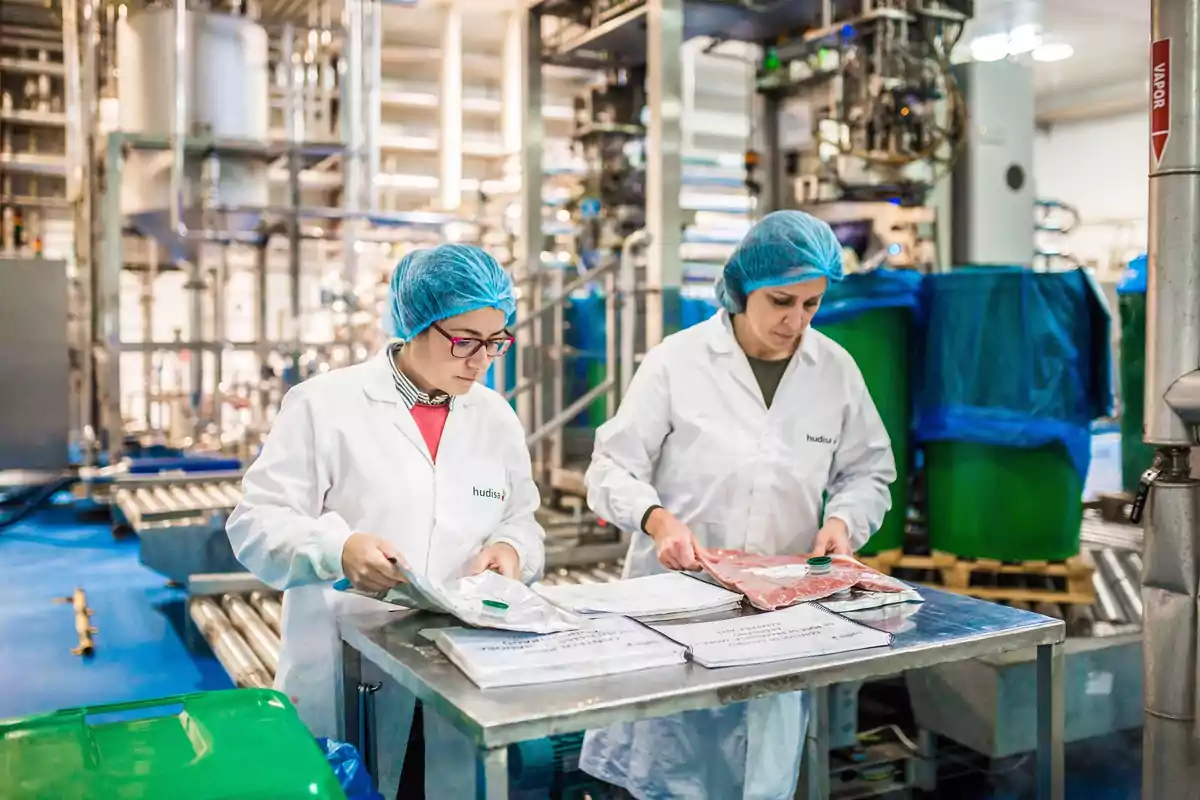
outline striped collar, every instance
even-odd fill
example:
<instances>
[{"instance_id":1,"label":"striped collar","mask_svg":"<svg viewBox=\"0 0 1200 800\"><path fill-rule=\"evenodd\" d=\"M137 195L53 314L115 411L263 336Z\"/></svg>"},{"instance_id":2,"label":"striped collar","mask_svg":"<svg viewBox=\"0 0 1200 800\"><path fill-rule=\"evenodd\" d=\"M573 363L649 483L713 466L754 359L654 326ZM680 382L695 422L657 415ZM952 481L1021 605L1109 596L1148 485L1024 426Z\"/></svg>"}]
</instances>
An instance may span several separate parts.
<instances>
[{"instance_id":1,"label":"striped collar","mask_svg":"<svg viewBox=\"0 0 1200 800\"><path fill-rule=\"evenodd\" d=\"M396 388L409 410L418 405L434 406L447 405L454 409L454 399L451 395L444 393L431 396L420 390L396 365L396 355L405 343L397 341L390 344L386 349L386 356L389 363Z\"/></svg>"}]
</instances>

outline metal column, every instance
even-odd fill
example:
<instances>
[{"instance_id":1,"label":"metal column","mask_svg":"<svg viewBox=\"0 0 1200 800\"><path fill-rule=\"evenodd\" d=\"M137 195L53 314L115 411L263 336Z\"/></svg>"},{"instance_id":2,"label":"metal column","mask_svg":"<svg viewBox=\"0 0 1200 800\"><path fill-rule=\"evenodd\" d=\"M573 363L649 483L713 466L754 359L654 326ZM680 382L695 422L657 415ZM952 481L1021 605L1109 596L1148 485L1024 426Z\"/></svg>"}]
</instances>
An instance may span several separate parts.
<instances>
[{"instance_id":1,"label":"metal column","mask_svg":"<svg viewBox=\"0 0 1200 800\"><path fill-rule=\"evenodd\" d=\"M1200 521L1200 483L1191 478L1189 456L1200 421L1200 121L1200 38L1200 0L1151 0L1151 142L1149 210L1148 326L1144 441L1159 448L1155 466L1143 481L1150 484L1146 515L1143 571L1145 707L1142 796L1149 800L1190 795L1200 783L1200 749L1197 738L1197 691L1198 601L1200 597L1197 532Z\"/></svg>"},{"instance_id":2,"label":"metal column","mask_svg":"<svg viewBox=\"0 0 1200 800\"><path fill-rule=\"evenodd\" d=\"M646 225L652 244L647 254L645 343L648 350L663 339L664 327L668 333L678 328L679 289L682 282L682 263L680 257L682 238L682 212L680 206L680 193L682 177L682 133L681 126L683 84L681 58L684 19L683 0L648 0L646 101L649 109L646 156Z\"/></svg>"},{"instance_id":3,"label":"metal column","mask_svg":"<svg viewBox=\"0 0 1200 800\"><path fill-rule=\"evenodd\" d=\"M440 99L441 123L440 156L440 194L442 211L451 212L457 210L462 202L463 156L463 130L462 109L463 87L463 64L462 41L463 30L462 11L456 4L451 3L446 6L442 39Z\"/></svg>"},{"instance_id":4,"label":"metal column","mask_svg":"<svg viewBox=\"0 0 1200 800\"><path fill-rule=\"evenodd\" d=\"M346 23L346 38L343 59L346 78L341 88L341 104L342 140L346 148L343 154L344 181L343 206L347 216L342 225L343 254L345 282L352 292L357 286L359 213L362 208L366 151L363 118L364 50L363 45L365 26L363 0L348 0L345 7ZM294 342L299 343L299 318L293 320Z\"/></svg>"},{"instance_id":5,"label":"metal column","mask_svg":"<svg viewBox=\"0 0 1200 800\"><path fill-rule=\"evenodd\" d=\"M522 29L523 57L521 66L522 140L520 155L520 226L516 244L516 264L514 277L518 282L518 319L525 319L536 307L530 291L530 279L540 270L543 243L542 222L542 155L544 132L542 117L541 32L541 14L525 9ZM534 377L539 355L533 344L517 339L517 387ZM537 430L533 397L526 391L517 395L517 412L527 432Z\"/></svg>"},{"instance_id":6,"label":"metal column","mask_svg":"<svg viewBox=\"0 0 1200 800\"><path fill-rule=\"evenodd\" d=\"M120 136L109 136L107 144L106 167L101 209L102 230L101 251L95 282L94 301L95 305L93 349L100 444L109 453L112 464L120 458L123 442L120 389L120 276L123 266L123 223L120 197L124 163L123 145Z\"/></svg>"}]
</instances>

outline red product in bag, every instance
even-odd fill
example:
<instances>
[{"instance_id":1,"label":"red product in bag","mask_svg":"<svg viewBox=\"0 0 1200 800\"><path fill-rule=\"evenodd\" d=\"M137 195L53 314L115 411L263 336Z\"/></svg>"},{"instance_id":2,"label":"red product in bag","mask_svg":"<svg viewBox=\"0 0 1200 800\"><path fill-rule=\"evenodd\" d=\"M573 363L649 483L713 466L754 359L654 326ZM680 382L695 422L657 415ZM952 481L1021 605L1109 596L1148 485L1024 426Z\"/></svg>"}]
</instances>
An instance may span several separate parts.
<instances>
[{"instance_id":1,"label":"red product in bag","mask_svg":"<svg viewBox=\"0 0 1200 800\"><path fill-rule=\"evenodd\" d=\"M744 594L753 606L761 610L770 611L804 602L819 600L856 586L864 590L884 592L900 592L907 588L903 583L868 567L848 556L832 555L829 572L815 574L809 570L808 555L761 556L734 550L715 549L697 553L706 571L727 589Z\"/></svg>"}]
</instances>

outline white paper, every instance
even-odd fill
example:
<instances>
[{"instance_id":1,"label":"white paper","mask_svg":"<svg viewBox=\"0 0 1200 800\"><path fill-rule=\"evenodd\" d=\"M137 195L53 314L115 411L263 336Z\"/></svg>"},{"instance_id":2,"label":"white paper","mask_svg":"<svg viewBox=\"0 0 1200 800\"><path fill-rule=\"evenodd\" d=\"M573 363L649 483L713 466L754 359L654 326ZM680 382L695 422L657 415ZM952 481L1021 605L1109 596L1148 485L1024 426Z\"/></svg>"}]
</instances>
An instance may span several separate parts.
<instances>
[{"instance_id":1,"label":"white paper","mask_svg":"<svg viewBox=\"0 0 1200 800\"><path fill-rule=\"evenodd\" d=\"M689 613L699 613L736 608L742 601L742 595L679 573L666 573L605 583L587 584L536 585L534 589L555 604L582 614L610 614L641 618L671 616Z\"/></svg>"},{"instance_id":2,"label":"white paper","mask_svg":"<svg viewBox=\"0 0 1200 800\"><path fill-rule=\"evenodd\" d=\"M457 628L423 630L421 635L430 640L474 682L482 688L525 685L602 676L684 663L686 657L684 648L640 624L621 617L607 617L592 622L586 629L543 636Z\"/></svg>"},{"instance_id":3,"label":"white paper","mask_svg":"<svg viewBox=\"0 0 1200 800\"><path fill-rule=\"evenodd\" d=\"M812 603L806 603L770 613L750 615L720 621L650 626L661 633L688 648L694 660L707 667L734 666L825 655L890 645L892 636L845 619Z\"/></svg>"}]
</instances>

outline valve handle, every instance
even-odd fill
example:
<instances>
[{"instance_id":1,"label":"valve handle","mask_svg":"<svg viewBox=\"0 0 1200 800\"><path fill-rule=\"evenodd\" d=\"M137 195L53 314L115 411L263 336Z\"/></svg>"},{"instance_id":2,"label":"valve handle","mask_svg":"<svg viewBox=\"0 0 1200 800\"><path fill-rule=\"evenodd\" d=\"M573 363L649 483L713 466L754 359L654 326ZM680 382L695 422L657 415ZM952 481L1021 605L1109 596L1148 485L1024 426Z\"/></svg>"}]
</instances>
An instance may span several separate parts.
<instances>
[{"instance_id":1,"label":"valve handle","mask_svg":"<svg viewBox=\"0 0 1200 800\"><path fill-rule=\"evenodd\" d=\"M1131 507L1129 517L1129 522L1136 525L1141 523L1148 496L1151 486L1161 473L1161 467L1153 466L1143 473L1140 479L1138 488Z\"/></svg>"}]
</instances>

